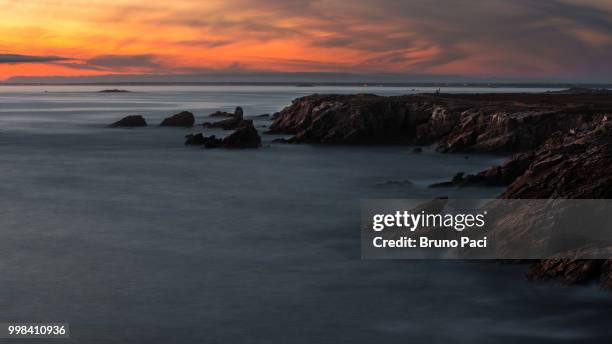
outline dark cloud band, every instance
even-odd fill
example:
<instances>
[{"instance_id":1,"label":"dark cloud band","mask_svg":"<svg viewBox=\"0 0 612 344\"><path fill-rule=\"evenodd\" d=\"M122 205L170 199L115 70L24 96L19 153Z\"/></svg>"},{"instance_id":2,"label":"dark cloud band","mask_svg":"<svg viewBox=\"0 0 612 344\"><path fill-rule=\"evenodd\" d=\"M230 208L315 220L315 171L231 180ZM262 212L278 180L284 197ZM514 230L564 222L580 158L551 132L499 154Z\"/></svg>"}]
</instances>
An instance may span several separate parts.
<instances>
[{"instance_id":1,"label":"dark cloud band","mask_svg":"<svg viewBox=\"0 0 612 344\"><path fill-rule=\"evenodd\" d=\"M0 63L12 64L21 63L46 63L64 61L70 60L71 59L63 57L57 56L38 56L30 55L8 54L0 54Z\"/></svg>"}]
</instances>

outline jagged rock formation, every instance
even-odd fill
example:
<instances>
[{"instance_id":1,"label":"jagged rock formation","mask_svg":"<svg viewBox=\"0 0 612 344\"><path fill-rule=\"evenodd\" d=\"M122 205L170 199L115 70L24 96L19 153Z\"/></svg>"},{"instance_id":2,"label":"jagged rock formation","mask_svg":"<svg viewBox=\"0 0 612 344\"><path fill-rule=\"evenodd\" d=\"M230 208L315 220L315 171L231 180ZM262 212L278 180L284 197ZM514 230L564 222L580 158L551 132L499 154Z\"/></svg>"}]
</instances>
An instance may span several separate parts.
<instances>
[{"instance_id":1,"label":"jagged rock formation","mask_svg":"<svg viewBox=\"0 0 612 344\"><path fill-rule=\"evenodd\" d=\"M217 111L216 113L209 115L212 117L230 117L230 118L223 120L215 122L204 122L203 125L204 128L219 128L225 130L234 130L242 126L243 119L244 115L243 111L241 107L236 107L236 108L233 114Z\"/></svg>"},{"instance_id":2,"label":"jagged rock formation","mask_svg":"<svg viewBox=\"0 0 612 344\"><path fill-rule=\"evenodd\" d=\"M612 112L612 93L608 91L584 92L570 89L568 92L537 94L494 94L452 95L448 94L383 97L371 95L313 95L297 99L274 118L269 133L294 135L288 139L280 139L276 142L299 143L303 142L352 144L391 143L436 144L439 152L477 152L515 154L500 166L496 166L474 175L457 174L453 180L433 186L498 185L508 186L500 198L514 199L577 198L612 198L612 123L609 119ZM612 260L587 260L550 258L534 264L529 273L530 279L559 279L566 283L574 284L599 279L602 287L612 289ZM552 235L547 227L537 223L538 209L525 205L510 218L505 218L506 224L498 228L499 235L507 238L509 244L518 237L540 239L544 242ZM575 247L566 247L571 250L585 250L577 242ZM527 228L538 229L529 233Z\"/></svg>"},{"instance_id":3,"label":"jagged rock formation","mask_svg":"<svg viewBox=\"0 0 612 344\"><path fill-rule=\"evenodd\" d=\"M468 152L513 153L535 149L557 131L577 130L582 126L588 126L599 119L603 113L612 109L612 95L604 93L586 94L495 94L455 95L448 94L384 97L367 94L351 95L314 95L298 98L275 117L268 133L295 135L286 142L361 144L384 143L414 143L419 145L437 143L437 150L443 152Z\"/></svg>"},{"instance_id":4,"label":"jagged rock formation","mask_svg":"<svg viewBox=\"0 0 612 344\"><path fill-rule=\"evenodd\" d=\"M201 132L197 134L190 134L185 136L186 140L184 145L204 146L204 148L214 148L222 146L222 140L212 135L208 137L204 136Z\"/></svg>"},{"instance_id":5,"label":"jagged rock formation","mask_svg":"<svg viewBox=\"0 0 612 344\"><path fill-rule=\"evenodd\" d=\"M111 128L126 127L143 127L147 126L147 124L145 120L142 116L138 115L131 115L125 117L120 120L113 123L107 126L107 127Z\"/></svg>"},{"instance_id":6,"label":"jagged rock formation","mask_svg":"<svg viewBox=\"0 0 612 344\"><path fill-rule=\"evenodd\" d=\"M534 152L534 158L526 171L510 185L502 197L507 198L586 198L590 199L603 198L612 198L612 122L605 116L599 124L595 125L591 130L573 131L567 134L558 133L551 138Z\"/></svg>"},{"instance_id":7,"label":"jagged rock formation","mask_svg":"<svg viewBox=\"0 0 612 344\"><path fill-rule=\"evenodd\" d=\"M527 170L534 158L534 154L530 152L516 154L508 159L500 166L494 166L486 170L480 172L474 175L466 175L462 171L456 174L451 181L435 183L429 187L457 187L478 185L493 186L507 186L512 183Z\"/></svg>"},{"instance_id":8,"label":"jagged rock formation","mask_svg":"<svg viewBox=\"0 0 612 344\"><path fill-rule=\"evenodd\" d=\"M222 139L217 138L213 135L208 137L204 136L202 133L186 135L185 145L189 145L204 146L204 148L215 148L219 147L230 148L257 148L261 146L261 139L251 120L244 120L241 125L236 131Z\"/></svg>"},{"instance_id":9,"label":"jagged rock formation","mask_svg":"<svg viewBox=\"0 0 612 344\"><path fill-rule=\"evenodd\" d=\"M413 139L418 124L424 123L429 119L430 104L413 102L411 96L399 97L384 97L368 94L357 95L315 95L299 98L293 101L292 105L282 110L275 118L268 133L295 135L292 141L297 142L324 143L360 144L387 143L407 143Z\"/></svg>"}]
</instances>

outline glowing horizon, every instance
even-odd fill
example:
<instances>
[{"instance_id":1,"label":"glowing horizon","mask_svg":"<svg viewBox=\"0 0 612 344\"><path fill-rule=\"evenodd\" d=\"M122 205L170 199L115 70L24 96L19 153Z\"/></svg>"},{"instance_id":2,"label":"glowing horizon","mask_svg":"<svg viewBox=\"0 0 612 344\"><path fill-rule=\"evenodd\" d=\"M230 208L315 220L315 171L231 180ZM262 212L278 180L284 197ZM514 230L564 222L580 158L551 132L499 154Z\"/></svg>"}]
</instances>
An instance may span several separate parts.
<instances>
[{"instance_id":1,"label":"glowing horizon","mask_svg":"<svg viewBox=\"0 0 612 344\"><path fill-rule=\"evenodd\" d=\"M83 76L117 74L186 74L213 71L404 73L418 74L483 76L608 78L612 73L612 5L604 0L578 1L492 0L487 2L468 0L459 2L414 0L401 2L390 0L365 1L243 0L210 1L176 0L164 5L137 0L122 0L111 4L100 0L36 0L32 1L0 0L0 81L16 76Z\"/></svg>"}]
</instances>

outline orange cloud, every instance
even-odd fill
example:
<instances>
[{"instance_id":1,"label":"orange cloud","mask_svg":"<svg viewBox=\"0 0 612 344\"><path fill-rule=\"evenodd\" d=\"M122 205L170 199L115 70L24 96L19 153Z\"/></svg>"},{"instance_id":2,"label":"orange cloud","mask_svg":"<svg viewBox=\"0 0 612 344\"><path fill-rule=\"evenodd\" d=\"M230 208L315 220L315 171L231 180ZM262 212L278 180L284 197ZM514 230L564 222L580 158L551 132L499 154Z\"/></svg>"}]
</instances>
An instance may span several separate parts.
<instances>
[{"instance_id":1,"label":"orange cloud","mask_svg":"<svg viewBox=\"0 0 612 344\"><path fill-rule=\"evenodd\" d=\"M551 0L546 2L526 0L512 1L490 0L485 7L480 0L448 1L407 0L401 1L282 0L176 0L162 4L139 0L108 1L96 0L0 0L0 54L66 57L71 61L40 61L36 63L0 63L0 80L17 75L85 75L142 73L177 74L200 70L219 70L234 68L262 71L281 71L460 74L479 75L544 75L565 72L581 75L611 73L611 68L604 62L612 59L610 7L606 1Z\"/></svg>"}]
</instances>

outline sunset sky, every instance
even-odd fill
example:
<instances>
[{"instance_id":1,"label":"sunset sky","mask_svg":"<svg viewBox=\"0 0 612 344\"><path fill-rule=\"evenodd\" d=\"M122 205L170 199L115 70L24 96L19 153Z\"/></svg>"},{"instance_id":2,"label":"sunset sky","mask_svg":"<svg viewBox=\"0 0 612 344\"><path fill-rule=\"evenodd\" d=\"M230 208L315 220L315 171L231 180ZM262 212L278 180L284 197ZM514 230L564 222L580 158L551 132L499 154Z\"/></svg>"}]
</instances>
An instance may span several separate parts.
<instances>
[{"instance_id":1,"label":"sunset sky","mask_svg":"<svg viewBox=\"0 0 612 344\"><path fill-rule=\"evenodd\" d=\"M612 81L612 0L571 1L567 0L463 0L459 1L413 0L281 0L225 0L221 1L177 0L167 1L121 0L0 0L0 81L15 76L64 76L117 74L202 75L213 72L315 72L414 75L458 75L476 77L567 78L579 80Z\"/></svg>"}]
</instances>

